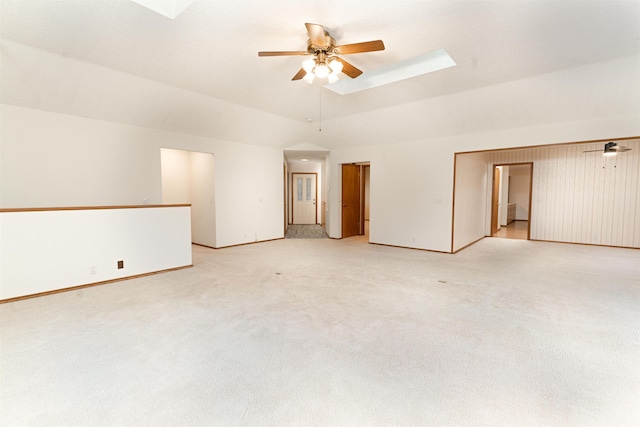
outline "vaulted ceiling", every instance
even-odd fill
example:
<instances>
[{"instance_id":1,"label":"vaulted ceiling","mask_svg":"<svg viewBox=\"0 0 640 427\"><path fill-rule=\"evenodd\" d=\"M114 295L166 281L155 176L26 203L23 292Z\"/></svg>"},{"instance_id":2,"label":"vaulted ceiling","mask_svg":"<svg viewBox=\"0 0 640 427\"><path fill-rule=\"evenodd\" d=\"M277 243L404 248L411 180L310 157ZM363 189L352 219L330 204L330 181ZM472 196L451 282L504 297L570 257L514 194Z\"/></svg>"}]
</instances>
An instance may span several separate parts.
<instances>
[{"instance_id":1,"label":"vaulted ceiling","mask_svg":"<svg viewBox=\"0 0 640 427\"><path fill-rule=\"evenodd\" d=\"M11 46L26 46L189 91L195 95L223 101L218 108L227 110L239 107L238 113L257 110L268 113L275 123L291 123L293 138L274 137L274 144L313 143L329 147L331 143L313 136L310 126L317 132L320 118L352 135L362 131L366 141L375 141L375 134L367 135L362 125L351 121L350 117L369 117L378 121L385 110L426 102L483 88L574 68L638 55L640 51L640 1L434 1L412 0L383 1L197 0L173 21L128 0L29 0L1 0L1 38L11 44L3 44L3 102L36 107L40 94L24 95L34 83L12 73ZM444 47L456 63L454 67L350 95L338 95L315 84L290 80L300 67L301 56L258 58L257 52L265 50L305 50L307 38L304 22L321 23L340 44L382 39L387 50L348 56L348 61L366 72ZM447 126L462 126L469 118L451 122ZM191 133L207 135L210 130L194 129ZM73 112L70 107L60 106L61 112ZM64 98L65 90L59 90L58 97Z\"/></svg>"}]
</instances>

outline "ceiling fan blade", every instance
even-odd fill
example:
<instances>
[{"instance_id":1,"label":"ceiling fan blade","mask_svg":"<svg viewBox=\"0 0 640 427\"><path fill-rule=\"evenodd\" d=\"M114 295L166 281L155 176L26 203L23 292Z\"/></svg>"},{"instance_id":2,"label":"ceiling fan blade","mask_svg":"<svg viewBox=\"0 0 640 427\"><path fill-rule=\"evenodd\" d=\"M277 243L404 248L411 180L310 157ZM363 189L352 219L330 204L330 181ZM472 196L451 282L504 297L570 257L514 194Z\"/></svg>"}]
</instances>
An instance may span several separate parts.
<instances>
[{"instance_id":1,"label":"ceiling fan blade","mask_svg":"<svg viewBox=\"0 0 640 427\"><path fill-rule=\"evenodd\" d=\"M594 152L602 152L605 150L600 149L598 150L589 150L583 151L583 153Z\"/></svg>"},{"instance_id":2,"label":"ceiling fan blade","mask_svg":"<svg viewBox=\"0 0 640 427\"><path fill-rule=\"evenodd\" d=\"M264 52L258 52L258 56L262 57L269 56L285 56L302 55L306 55L310 54L306 51L268 51Z\"/></svg>"},{"instance_id":3,"label":"ceiling fan blade","mask_svg":"<svg viewBox=\"0 0 640 427\"><path fill-rule=\"evenodd\" d=\"M362 74L362 71L352 65L346 61L341 58L337 57L333 60L336 60L342 63L343 65L342 73L352 78L355 78Z\"/></svg>"},{"instance_id":4,"label":"ceiling fan blade","mask_svg":"<svg viewBox=\"0 0 640 427\"><path fill-rule=\"evenodd\" d=\"M371 41L351 44L342 45L335 48L337 54L352 54L365 52L378 51L385 49L384 43L380 40Z\"/></svg>"},{"instance_id":5,"label":"ceiling fan blade","mask_svg":"<svg viewBox=\"0 0 640 427\"><path fill-rule=\"evenodd\" d=\"M306 75L306 71L305 70L301 68L298 72L292 79L292 81L300 80L301 79Z\"/></svg>"},{"instance_id":6,"label":"ceiling fan blade","mask_svg":"<svg viewBox=\"0 0 640 427\"><path fill-rule=\"evenodd\" d=\"M623 152L630 151L631 149L625 146L614 146L609 149L610 151Z\"/></svg>"},{"instance_id":7,"label":"ceiling fan blade","mask_svg":"<svg viewBox=\"0 0 640 427\"><path fill-rule=\"evenodd\" d=\"M307 29L309 37L311 41L311 44L320 47L327 47L327 39L326 41L324 26L317 24L306 23L305 25Z\"/></svg>"}]
</instances>

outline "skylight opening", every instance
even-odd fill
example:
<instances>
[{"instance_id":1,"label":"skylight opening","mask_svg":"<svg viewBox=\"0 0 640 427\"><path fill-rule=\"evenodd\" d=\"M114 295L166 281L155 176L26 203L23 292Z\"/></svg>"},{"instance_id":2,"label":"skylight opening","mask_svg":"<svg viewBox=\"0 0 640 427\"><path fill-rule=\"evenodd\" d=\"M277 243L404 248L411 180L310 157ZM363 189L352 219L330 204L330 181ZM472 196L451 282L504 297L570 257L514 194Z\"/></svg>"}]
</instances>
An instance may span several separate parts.
<instances>
[{"instance_id":1,"label":"skylight opening","mask_svg":"<svg viewBox=\"0 0 640 427\"><path fill-rule=\"evenodd\" d=\"M388 84L444 69L457 65L444 49L440 49L428 53L373 70L365 72L356 79L342 79L335 83L323 86L338 94L345 95Z\"/></svg>"},{"instance_id":2,"label":"skylight opening","mask_svg":"<svg viewBox=\"0 0 640 427\"><path fill-rule=\"evenodd\" d=\"M153 11L171 19L175 19L196 0L130 0Z\"/></svg>"}]
</instances>

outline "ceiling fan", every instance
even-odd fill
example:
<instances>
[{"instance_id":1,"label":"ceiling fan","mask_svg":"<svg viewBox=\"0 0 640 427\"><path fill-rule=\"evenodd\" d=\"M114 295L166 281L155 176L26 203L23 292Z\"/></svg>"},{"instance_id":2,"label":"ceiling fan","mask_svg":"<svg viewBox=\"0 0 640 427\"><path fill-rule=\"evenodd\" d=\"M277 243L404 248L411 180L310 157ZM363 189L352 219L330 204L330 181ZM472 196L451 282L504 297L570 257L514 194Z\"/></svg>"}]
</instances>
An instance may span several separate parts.
<instances>
[{"instance_id":1,"label":"ceiling fan","mask_svg":"<svg viewBox=\"0 0 640 427\"><path fill-rule=\"evenodd\" d=\"M615 156L617 153L622 152L630 151L632 149L625 146L620 146L616 144L618 143L613 142L609 142L605 144L603 151L599 149L597 150L589 150L583 151L583 153L592 152L603 152L603 156Z\"/></svg>"},{"instance_id":2,"label":"ceiling fan","mask_svg":"<svg viewBox=\"0 0 640 427\"><path fill-rule=\"evenodd\" d=\"M303 61L302 67L292 79L293 81L302 79L311 82L314 77L327 78L331 84L339 79L337 75L341 72L354 79L363 72L343 59L339 55L385 50L382 40L378 40L337 46L335 39L331 37L322 25L305 23L309 38L306 51L266 51L258 52L258 56L286 56L299 55L313 57Z\"/></svg>"}]
</instances>

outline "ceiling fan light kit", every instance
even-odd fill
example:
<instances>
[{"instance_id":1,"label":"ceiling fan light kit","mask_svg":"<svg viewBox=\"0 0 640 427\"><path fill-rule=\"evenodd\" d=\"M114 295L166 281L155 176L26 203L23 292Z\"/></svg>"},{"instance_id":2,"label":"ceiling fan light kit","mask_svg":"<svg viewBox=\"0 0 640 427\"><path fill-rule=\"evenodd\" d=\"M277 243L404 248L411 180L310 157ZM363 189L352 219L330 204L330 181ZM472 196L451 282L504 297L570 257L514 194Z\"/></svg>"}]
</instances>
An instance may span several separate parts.
<instances>
[{"instance_id":1,"label":"ceiling fan light kit","mask_svg":"<svg viewBox=\"0 0 640 427\"><path fill-rule=\"evenodd\" d=\"M322 25L305 23L309 38L306 51L274 51L258 52L258 56L274 56L309 55L313 57L303 60L301 70L291 79L295 81L302 79L308 82L313 82L314 78L327 79L330 84L336 82L340 73L344 73L351 78L356 78L363 72L338 56L343 55L384 50L384 43L380 40L336 46L335 41L329 34Z\"/></svg>"},{"instance_id":2,"label":"ceiling fan light kit","mask_svg":"<svg viewBox=\"0 0 640 427\"><path fill-rule=\"evenodd\" d=\"M594 152L602 152L604 157L609 157L616 156L620 152L624 152L632 150L625 146L621 146L614 142L609 142L605 144L605 145L603 150L589 150L583 151L583 153Z\"/></svg>"}]
</instances>

